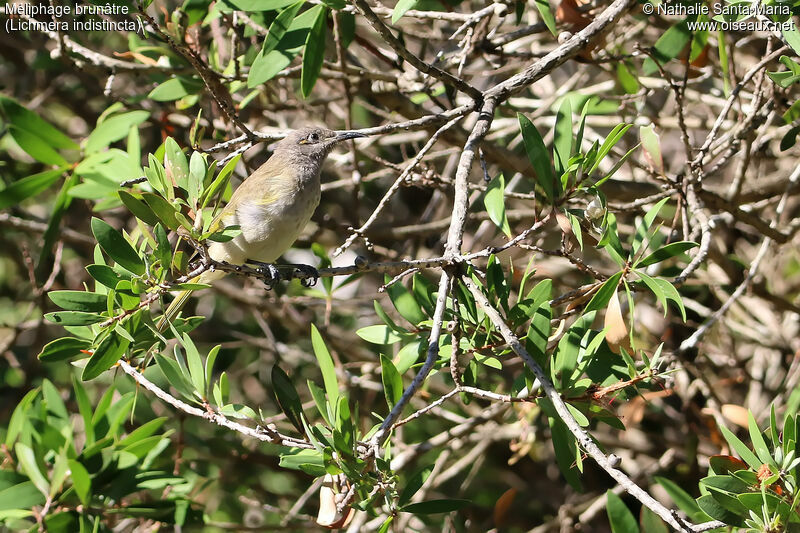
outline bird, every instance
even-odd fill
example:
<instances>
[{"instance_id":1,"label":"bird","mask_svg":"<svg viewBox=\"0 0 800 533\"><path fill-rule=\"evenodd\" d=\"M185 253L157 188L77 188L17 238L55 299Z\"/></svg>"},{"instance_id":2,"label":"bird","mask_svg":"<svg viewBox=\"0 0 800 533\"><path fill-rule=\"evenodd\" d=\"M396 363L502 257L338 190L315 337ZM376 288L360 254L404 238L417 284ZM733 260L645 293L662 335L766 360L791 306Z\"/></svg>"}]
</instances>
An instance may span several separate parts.
<instances>
[{"instance_id":1,"label":"bird","mask_svg":"<svg viewBox=\"0 0 800 533\"><path fill-rule=\"evenodd\" d=\"M275 280L279 275L272 264L293 244L311 218L319 203L321 195L320 176L323 163L333 148L341 142L366 136L356 131L334 131L319 127L310 127L291 131L286 137L277 143L270 158L241 183L225 206L212 221L209 228L213 231L237 224L242 232L227 242L213 242L208 248L208 255L212 260L237 265L252 263L266 269ZM180 292L167 308L157 326L162 332L171 320L175 318L193 291L188 290ZM191 283L211 283L225 276L226 272L219 270L208 270L191 280Z\"/></svg>"}]
</instances>

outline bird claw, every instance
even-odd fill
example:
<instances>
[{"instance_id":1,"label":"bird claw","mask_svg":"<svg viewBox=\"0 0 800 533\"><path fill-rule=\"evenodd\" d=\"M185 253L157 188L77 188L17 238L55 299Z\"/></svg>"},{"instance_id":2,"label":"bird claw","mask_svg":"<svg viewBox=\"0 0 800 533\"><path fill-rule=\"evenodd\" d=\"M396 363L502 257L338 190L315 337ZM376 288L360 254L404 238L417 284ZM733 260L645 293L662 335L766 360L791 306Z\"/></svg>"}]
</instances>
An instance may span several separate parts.
<instances>
[{"instance_id":1,"label":"bird claw","mask_svg":"<svg viewBox=\"0 0 800 533\"><path fill-rule=\"evenodd\" d=\"M274 264L268 263L262 263L254 263L257 265L255 270L260 275L268 290L271 290L281 279L281 275L278 269Z\"/></svg>"},{"instance_id":2,"label":"bird claw","mask_svg":"<svg viewBox=\"0 0 800 533\"><path fill-rule=\"evenodd\" d=\"M320 276L318 270L310 265L299 264L294 266L296 277L299 279L302 286L308 288L314 286L317 282Z\"/></svg>"}]
</instances>

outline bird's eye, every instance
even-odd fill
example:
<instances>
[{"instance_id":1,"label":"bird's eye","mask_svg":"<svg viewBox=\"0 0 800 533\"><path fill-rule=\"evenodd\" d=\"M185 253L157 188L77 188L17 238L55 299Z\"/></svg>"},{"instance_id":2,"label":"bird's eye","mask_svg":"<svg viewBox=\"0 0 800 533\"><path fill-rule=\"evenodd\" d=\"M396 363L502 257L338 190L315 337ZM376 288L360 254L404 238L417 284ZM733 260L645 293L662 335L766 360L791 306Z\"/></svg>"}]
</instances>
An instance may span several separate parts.
<instances>
[{"instance_id":1,"label":"bird's eye","mask_svg":"<svg viewBox=\"0 0 800 533\"><path fill-rule=\"evenodd\" d=\"M309 142L319 142L320 138L320 137L319 133L315 132L313 132L308 135L308 138L307 138Z\"/></svg>"}]
</instances>

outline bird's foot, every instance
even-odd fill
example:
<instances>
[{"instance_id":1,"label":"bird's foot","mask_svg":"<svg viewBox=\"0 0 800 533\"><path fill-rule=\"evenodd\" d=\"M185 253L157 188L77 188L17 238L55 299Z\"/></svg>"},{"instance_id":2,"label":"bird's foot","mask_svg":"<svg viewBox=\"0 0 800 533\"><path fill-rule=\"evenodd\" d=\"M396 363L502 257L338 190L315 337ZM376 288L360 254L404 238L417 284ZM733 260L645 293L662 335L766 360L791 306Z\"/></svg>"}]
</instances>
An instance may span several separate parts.
<instances>
[{"instance_id":1,"label":"bird's foot","mask_svg":"<svg viewBox=\"0 0 800 533\"><path fill-rule=\"evenodd\" d=\"M262 280L267 287L267 290L271 290L281 279L281 275L277 266L271 263L253 262L256 266L255 270L260 275Z\"/></svg>"},{"instance_id":2,"label":"bird's foot","mask_svg":"<svg viewBox=\"0 0 800 533\"><path fill-rule=\"evenodd\" d=\"M299 279L302 286L305 287L311 287L316 284L320 276L318 270L310 265L302 264L287 265L292 269L291 277Z\"/></svg>"}]
</instances>

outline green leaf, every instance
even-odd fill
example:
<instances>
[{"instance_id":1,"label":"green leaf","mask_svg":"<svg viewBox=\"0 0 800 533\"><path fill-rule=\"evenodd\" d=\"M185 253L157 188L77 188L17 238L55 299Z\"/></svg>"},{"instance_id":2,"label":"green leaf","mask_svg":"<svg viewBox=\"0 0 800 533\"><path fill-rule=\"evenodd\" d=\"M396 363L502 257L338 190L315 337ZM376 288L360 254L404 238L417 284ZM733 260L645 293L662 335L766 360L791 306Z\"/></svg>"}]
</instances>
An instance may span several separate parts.
<instances>
[{"instance_id":1,"label":"green leaf","mask_svg":"<svg viewBox=\"0 0 800 533\"><path fill-rule=\"evenodd\" d=\"M200 353L189 335L183 332L181 344L185 347L187 366L191 382L197 395L202 398L206 389L205 372L205 368Z\"/></svg>"},{"instance_id":2,"label":"green leaf","mask_svg":"<svg viewBox=\"0 0 800 533\"><path fill-rule=\"evenodd\" d=\"M427 316L422 310L414 295L409 292L400 282L391 284L387 289L387 292L393 305L403 318L415 326L427 320Z\"/></svg>"},{"instance_id":3,"label":"green leaf","mask_svg":"<svg viewBox=\"0 0 800 533\"><path fill-rule=\"evenodd\" d=\"M184 398L192 400L196 399L193 393L193 389L192 385L181 369L179 365L176 361L165 356L159 353L155 353L155 361L167 380Z\"/></svg>"},{"instance_id":4,"label":"green leaf","mask_svg":"<svg viewBox=\"0 0 800 533\"><path fill-rule=\"evenodd\" d=\"M188 179L189 169L187 157L175 140L171 137L167 137L164 143L164 164L167 181L174 183L180 188L188 191Z\"/></svg>"},{"instance_id":5,"label":"green leaf","mask_svg":"<svg viewBox=\"0 0 800 533\"><path fill-rule=\"evenodd\" d=\"M432 472L435 465L428 465L419 470L411 477L401 493L400 494L397 505L401 507L405 506L419 490L424 484Z\"/></svg>"},{"instance_id":6,"label":"green leaf","mask_svg":"<svg viewBox=\"0 0 800 533\"><path fill-rule=\"evenodd\" d=\"M715 475L703 478L700 482L703 487L734 494L744 492L750 489L749 488L748 484L737 478L731 475Z\"/></svg>"},{"instance_id":7,"label":"green leaf","mask_svg":"<svg viewBox=\"0 0 800 533\"><path fill-rule=\"evenodd\" d=\"M199 196L202 194L203 186L208 170L206 161L203 155L198 151L193 151L189 161L189 173L187 181L187 189L190 205L193 209L197 209Z\"/></svg>"},{"instance_id":8,"label":"green leaf","mask_svg":"<svg viewBox=\"0 0 800 533\"><path fill-rule=\"evenodd\" d=\"M14 409L7 427L7 432L5 438L5 446L11 448L16 440L26 427L30 427L29 422L28 414L32 402L39 396L40 388L37 387L27 392Z\"/></svg>"},{"instance_id":9,"label":"green leaf","mask_svg":"<svg viewBox=\"0 0 800 533\"><path fill-rule=\"evenodd\" d=\"M302 64L301 79L301 92L304 98L310 96L312 90L321 71L324 59L325 53L327 26L326 22L328 13L327 9L321 9L318 14L306 38Z\"/></svg>"},{"instance_id":10,"label":"green leaf","mask_svg":"<svg viewBox=\"0 0 800 533\"><path fill-rule=\"evenodd\" d=\"M756 471L759 469L762 463L758 457L740 440L729 430L724 426L720 425L719 428L724 437L728 443L748 465L751 468Z\"/></svg>"},{"instance_id":11,"label":"green leaf","mask_svg":"<svg viewBox=\"0 0 800 533\"><path fill-rule=\"evenodd\" d=\"M678 241L664 246L635 263L634 267L645 267L665 260L683 253L697 246L697 243L689 241Z\"/></svg>"},{"instance_id":12,"label":"green leaf","mask_svg":"<svg viewBox=\"0 0 800 533\"><path fill-rule=\"evenodd\" d=\"M86 269L90 276L100 283L100 284L112 289L115 289L120 281L124 279L120 274L111 267L101 264L95 264L86 266Z\"/></svg>"},{"instance_id":13,"label":"green leaf","mask_svg":"<svg viewBox=\"0 0 800 533\"><path fill-rule=\"evenodd\" d=\"M748 409L748 429L753 447L761 463L771 465L775 462L768 446L760 430L752 413Z\"/></svg>"},{"instance_id":14,"label":"green leaf","mask_svg":"<svg viewBox=\"0 0 800 533\"><path fill-rule=\"evenodd\" d=\"M104 321L107 317L94 313L90 313L75 311L58 311L56 312L48 313L44 315L44 318L51 322L64 326L77 326L90 325Z\"/></svg>"},{"instance_id":15,"label":"green leaf","mask_svg":"<svg viewBox=\"0 0 800 533\"><path fill-rule=\"evenodd\" d=\"M659 278L653 278L644 274L641 270L636 270L636 273L650 290L654 293L664 309L665 317L667 313L667 301L672 300L678 307L681 313L683 320L686 321L686 317L685 308L679 293L669 281Z\"/></svg>"},{"instance_id":16,"label":"green leaf","mask_svg":"<svg viewBox=\"0 0 800 533\"><path fill-rule=\"evenodd\" d=\"M552 313L549 301L544 301L535 309L526 337L526 348L542 369L547 369L548 365L547 345L550 334Z\"/></svg>"},{"instance_id":17,"label":"green leaf","mask_svg":"<svg viewBox=\"0 0 800 533\"><path fill-rule=\"evenodd\" d=\"M346 50L355 38L355 29L356 23L354 14L337 10L335 15L339 20L339 26L340 38L343 46Z\"/></svg>"},{"instance_id":18,"label":"green leaf","mask_svg":"<svg viewBox=\"0 0 800 533\"><path fill-rule=\"evenodd\" d=\"M81 350L85 350L89 348L91 344L87 340L70 337L64 337L54 340L44 346L38 357L39 361L51 363L69 359L76 356L81 355Z\"/></svg>"},{"instance_id":19,"label":"green leaf","mask_svg":"<svg viewBox=\"0 0 800 533\"><path fill-rule=\"evenodd\" d=\"M290 27L292 22L295 18L301 7L305 4L305 0L301 0L289 6L282 10L271 24L259 55L264 56L270 52L276 47Z\"/></svg>"},{"instance_id":20,"label":"green leaf","mask_svg":"<svg viewBox=\"0 0 800 533\"><path fill-rule=\"evenodd\" d=\"M63 420L69 420L69 415L63 400L62 400L59 392L50 380L44 379L42 382L42 387L43 403L46 407L47 411L52 414Z\"/></svg>"},{"instance_id":21,"label":"green leaf","mask_svg":"<svg viewBox=\"0 0 800 533\"><path fill-rule=\"evenodd\" d=\"M48 495L50 484L44 476L39 468L36 457L32 449L27 445L21 442L17 442L14 448L17 460L24 472L42 494Z\"/></svg>"},{"instance_id":22,"label":"green leaf","mask_svg":"<svg viewBox=\"0 0 800 533\"><path fill-rule=\"evenodd\" d=\"M549 203L561 194L560 185L560 181L556 180L550 160L550 156L545 146L541 136L533 124L525 115L518 113L518 119L527 155L533 167L536 176L537 182L542 188Z\"/></svg>"},{"instance_id":23,"label":"green leaf","mask_svg":"<svg viewBox=\"0 0 800 533\"><path fill-rule=\"evenodd\" d=\"M66 165L67 161L48 143L40 137L35 134L11 125L8 129L9 134L19 146L24 151L35 160L48 165Z\"/></svg>"},{"instance_id":24,"label":"green leaf","mask_svg":"<svg viewBox=\"0 0 800 533\"><path fill-rule=\"evenodd\" d=\"M120 114L113 115L98 123L96 127L89 136L85 145L85 149L87 153L96 152L127 136L131 127L137 126L149 118L150 114L148 111L139 110Z\"/></svg>"},{"instance_id":25,"label":"green leaf","mask_svg":"<svg viewBox=\"0 0 800 533\"><path fill-rule=\"evenodd\" d=\"M405 512L417 514L427 514L446 513L459 510L470 504L471 500L455 499L438 499L409 504L399 509L400 512Z\"/></svg>"},{"instance_id":26,"label":"green leaf","mask_svg":"<svg viewBox=\"0 0 800 533\"><path fill-rule=\"evenodd\" d=\"M137 275L142 275L145 271L143 262L135 250L128 242L123 235L101 219L93 217L91 221L91 228L94 235L104 252L108 254L114 261L127 270Z\"/></svg>"},{"instance_id":27,"label":"green leaf","mask_svg":"<svg viewBox=\"0 0 800 533\"><path fill-rule=\"evenodd\" d=\"M388 326L381 324L369 326L360 329L356 331L356 334L363 339L369 342L382 345L391 344L402 341L404 338L396 333Z\"/></svg>"},{"instance_id":28,"label":"green leaf","mask_svg":"<svg viewBox=\"0 0 800 533\"><path fill-rule=\"evenodd\" d=\"M639 528L633 515L619 496L609 489L606 494L607 498L607 512L612 531L612 533L639 533Z\"/></svg>"},{"instance_id":29,"label":"green leaf","mask_svg":"<svg viewBox=\"0 0 800 533\"><path fill-rule=\"evenodd\" d=\"M291 4L296 0L224 0L224 4L232 6L237 10L253 12L272 11L280 9Z\"/></svg>"},{"instance_id":30,"label":"green leaf","mask_svg":"<svg viewBox=\"0 0 800 533\"><path fill-rule=\"evenodd\" d=\"M697 499L697 503L703 513L707 514L711 518L721 521L729 525L738 526L742 525L742 519L733 512L729 510L718 501L715 497L710 494L705 494ZM717 496L721 496L718 492Z\"/></svg>"},{"instance_id":31,"label":"green leaf","mask_svg":"<svg viewBox=\"0 0 800 533\"><path fill-rule=\"evenodd\" d=\"M601 309L605 307L616 292L623 272L618 272L605 281L601 287L599 288L585 308L584 313Z\"/></svg>"},{"instance_id":32,"label":"green leaf","mask_svg":"<svg viewBox=\"0 0 800 533\"><path fill-rule=\"evenodd\" d=\"M222 168L209 186L203 191L201 207L205 208L208 204L216 195L220 191L228 184L229 179L233 172L241 157L241 154L237 154Z\"/></svg>"},{"instance_id":33,"label":"green leaf","mask_svg":"<svg viewBox=\"0 0 800 533\"><path fill-rule=\"evenodd\" d=\"M315 325L311 323L311 334L312 346L322 374L329 405L337 405L339 398L339 389L334 362L321 335Z\"/></svg>"},{"instance_id":34,"label":"green leaf","mask_svg":"<svg viewBox=\"0 0 800 533\"><path fill-rule=\"evenodd\" d=\"M191 94L198 94L203 87L203 81L192 77L177 76L167 80L156 87L148 94L148 98L156 101L163 102L178 100Z\"/></svg>"},{"instance_id":35,"label":"green leaf","mask_svg":"<svg viewBox=\"0 0 800 533\"><path fill-rule=\"evenodd\" d=\"M570 98L564 98L557 112L554 130L554 160L556 175L559 176L563 174L569 166L569 160L572 155L573 149L572 120L572 108Z\"/></svg>"},{"instance_id":36,"label":"green leaf","mask_svg":"<svg viewBox=\"0 0 800 533\"><path fill-rule=\"evenodd\" d=\"M641 527L641 531L648 533L669 533L669 529L661 519L661 518L648 508L642 505L640 513L640 518L639 522Z\"/></svg>"},{"instance_id":37,"label":"green leaf","mask_svg":"<svg viewBox=\"0 0 800 533\"><path fill-rule=\"evenodd\" d=\"M129 341L118 334L111 333L99 344L85 366L81 378L84 382L95 378L110 368L120 359L127 349L129 345Z\"/></svg>"},{"instance_id":38,"label":"green leaf","mask_svg":"<svg viewBox=\"0 0 800 533\"><path fill-rule=\"evenodd\" d=\"M650 228L663 207L669 199L669 196L662 199L649 209L643 218L645 228L650 229Z\"/></svg>"},{"instance_id":39,"label":"green leaf","mask_svg":"<svg viewBox=\"0 0 800 533\"><path fill-rule=\"evenodd\" d=\"M800 55L800 35L795 24L790 24L788 28L783 28L782 26L781 32L783 36L786 41L790 46L796 55Z\"/></svg>"},{"instance_id":40,"label":"green leaf","mask_svg":"<svg viewBox=\"0 0 800 533\"><path fill-rule=\"evenodd\" d=\"M662 65L677 57L690 41L691 37L691 32L689 31L686 19L670 27L656 42L652 50L652 56ZM652 58L648 57L643 64L643 74L647 76L651 75L658 71L658 66Z\"/></svg>"},{"instance_id":41,"label":"green leaf","mask_svg":"<svg viewBox=\"0 0 800 533\"><path fill-rule=\"evenodd\" d=\"M122 447L127 447L147 439L160 429L167 420L167 417L160 417L151 420L140 426L123 438L118 444ZM159 435L159 437L163 437L163 435Z\"/></svg>"},{"instance_id":42,"label":"green leaf","mask_svg":"<svg viewBox=\"0 0 800 533\"><path fill-rule=\"evenodd\" d=\"M312 396L318 411L328 424L332 423L326 406L325 391L310 380L307 380L307 386Z\"/></svg>"},{"instance_id":43,"label":"green leaf","mask_svg":"<svg viewBox=\"0 0 800 533\"><path fill-rule=\"evenodd\" d=\"M142 195L143 199L158 218L166 227L172 230L176 230L181 225L176 216L178 207L175 203L170 203L161 196L157 194L147 192Z\"/></svg>"},{"instance_id":44,"label":"green leaf","mask_svg":"<svg viewBox=\"0 0 800 533\"><path fill-rule=\"evenodd\" d=\"M392 24L396 24L397 21L404 16L407 11L415 9L420 1L421 0L399 0L395 6L392 13Z\"/></svg>"},{"instance_id":45,"label":"green leaf","mask_svg":"<svg viewBox=\"0 0 800 533\"><path fill-rule=\"evenodd\" d=\"M70 138L34 112L29 110L14 100L4 95L0 95L0 112L8 122L17 128L26 131L39 137L48 144L54 148L63 149L77 149L78 145Z\"/></svg>"},{"instance_id":46,"label":"green leaf","mask_svg":"<svg viewBox=\"0 0 800 533\"><path fill-rule=\"evenodd\" d=\"M205 365L204 373L206 382L206 388L204 393L209 390L213 373L214 366L218 355L222 345L215 345L208 353L206 358Z\"/></svg>"},{"instance_id":47,"label":"green leaf","mask_svg":"<svg viewBox=\"0 0 800 533\"><path fill-rule=\"evenodd\" d=\"M304 415L300 398L288 375L277 364L272 367L271 378L274 393L282 412L286 415L288 420L299 432L303 433L304 429L302 419Z\"/></svg>"},{"instance_id":48,"label":"green leaf","mask_svg":"<svg viewBox=\"0 0 800 533\"><path fill-rule=\"evenodd\" d=\"M552 13L550 5L548 0L535 0L535 5L542 19L546 26L553 36L557 36L557 30L555 20L555 18Z\"/></svg>"},{"instance_id":49,"label":"green leaf","mask_svg":"<svg viewBox=\"0 0 800 533\"><path fill-rule=\"evenodd\" d=\"M141 199L123 190L116 191L124 205L139 219L150 226L154 226L159 222L158 218L149 206Z\"/></svg>"},{"instance_id":50,"label":"green leaf","mask_svg":"<svg viewBox=\"0 0 800 533\"><path fill-rule=\"evenodd\" d=\"M66 455L67 451L66 447L61 449L60 453L55 458L52 469L50 471L49 478L50 487L48 497L52 498L62 490L64 483L69 473Z\"/></svg>"},{"instance_id":51,"label":"green leaf","mask_svg":"<svg viewBox=\"0 0 800 533\"><path fill-rule=\"evenodd\" d=\"M52 253L56 240L60 238L60 223L63 216L72 201L72 197L69 193L72 187L78 182L79 179L74 173L66 179L61 188L51 209L51 213L47 228L41 239L42 243L41 253L36 268L36 273L39 278L48 275L44 273L49 266L52 257Z\"/></svg>"},{"instance_id":52,"label":"green leaf","mask_svg":"<svg viewBox=\"0 0 800 533\"><path fill-rule=\"evenodd\" d=\"M324 460L323 455L320 451L309 449L301 449L303 450L293 449L285 453L280 454L279 466L283 468L298 470L300 470L301 465L312 464L324 467Z\"/></svg>"},{"instance_id":53,"label":"green leaf","mask_svg":"<svg viewBox=\"0 0 800 533\"><path fill-rule=\"evenodd\" d=\"M483 202L490 219L506 236L511 237L511 232L510 227L506 215L504 191L505 193L505 183L503 173L494 178L490 183L484 196Z\"/></svg>"},{"instance_id":54,"label":"green leaf","mask_svg":"<svg viewBox=\"0 0 800 533\"><path fill-rule=\"evenodd\" d=\"M51 301L63 309L68 310L91 312L102 312L106 310L107 305L107 295L83 291L61 290L63 291L51 291L47 294Z\"/></svg>"},{"instance_id":55,"label":"green leaf","mask_svg":"<svg viewBox=\"0 0 800 533\"><path fill-rule=\"evenodd\" d=\"M633 75L625 62L621 61L617 63L616 70L616 74L617 80L624 93L633 95L638 93L640 89L640 85L636 77Z\"/></svg>"},{"instance_id":56,"label":"green leaf","mask_svg":"<svg viewBox=\"0 0 800 533\"><path fill-rule=\"evenodd\" d=\"M658 476L654 476L654 480L661 485L676 505L691 518L696 521L701 520L699 516L702 512L700 508L693 497L689 495L686 491L674 482L666 478Z\"/></svg>"},{"instance_id":57,"label":"green leaf","mask_svg":"<svg viewBox=\"0 0 800 533\"><path fill-rule=\"evenodd\" d=\"M649 209L641 221L637 224L632 244L632 255L636 255L644 242L653 238L658 228L652 229L653 224L660 211L669 198L666 196Z\"/></svg>"},{"instance_id":58,"label":"green leaf","mask_svg":"<svg viewBox=\"0 0 800 533\"><path fill-rule=\"evenodd\" d=\"M167 233L162 224L157 223L153 232L157 245L154 251L154 255L160 262L162 266L167 270L170 266L173 258L171 245L168 239Z\"/></svg>"},{"instance_id":59,"label":"green leaf","mask_svg":"<svg viewBox=\"0 0 800 533\"><path fill-rule=\"evenodd\" d=\"M28 176L12 183L0 191L0 210L15 206L27 199L36 196L47 189L60 178L67 169L67 167L60 167L60 168L46 171Z\"/></svg>"},{"instance_id":60,"label":"green leaf","mask_svg":"<svg viewBox=\"0 0 800 533\"><path fill-rule=\"evenodd\" d=\"M229 383L226 372L222 372L219 379L217 383L214 384L213 390L213 394L215 405L219 406L223 405L227 403L229 398Z\"/></svg>"},{"instance_id":61,"label":"green leaf","mask_svg":"<svg viewBox=\"0 0 800 533\"><path fill-rule=\"evenodd\" d=\"M7 511L15 509L29 509L44 504L46 500L45 494L39 490L35 484L31 481L26 481L21 483L11 486L0 491L0 511Z\"/></svg>"},{"instance_id":62,"label":"green leaf","mask_svg":"<svg viewBox=\"0 0 800 533\"><path fill-rule=\"evenodd\" d=\"M800 80L800 65L788 57L782 55L778 60L789 69L786 71L769 72L767 73L771 80L782 88L786 88Z\"/></svg>"},{"instance_id":63,"label":"green leaf","mask_svg":"<svg viewBox=\"0 0 800 533\"><path fill-rule=\"evenodd\" d=\"M598 167L601 162L621 138L632 126L632 124L618 124L609 134L599 149L593 164L588 173L591 175Z\"/></svg>"},{"instance_id":64,"label":"green leaf","mask_svg":"<svg viewBox=\"0 0 800 533\"><path fill-rule=\"evenodd\" d=\"M394 516L390 515L381 525L376 532L377 533L388 533L392 523L394 520Z\"/></svg>"},{"instance_id":65,"label":"green leaf","mask_svg":"<svg viewBox=\"0 0 800 533\"><path fill-rule=\"evenodd\" d=\"M429 280L421 273L415 273L412 282L412 291L417 302L421 305L429 317L433 314L435 305L435 296L438 290L436 285Z\"/></svg>"},{"instance_id":66,"label":"green leaf","mask_svg":"<svg viewBox=\"0 0 800 533\"><path fill-rule=\"evenodd\" d=\"M395 366L399 374L402 375L420 359L420 349L423 345L422 341L417 340L404 345L397 353L394 359Z\"/></svg>"},{"instance_id":67,"label":"green leaf","mask_svg":"<svg viewBox=\"0 0 800 533\"><path fill-rule=\"evenodd\" d=\"M387 313L383 309L379 302L375 299L373 302L373 307L379 319L385 323L388 327L395 331L405 331L404 329L397 325Z\"/></svg>"},{"instance_id":68,"label":"green leaf","mask_svg":"<svg viewBox=\"0 0 800 533\"><path fill-rule=\"evenodd\" d=\"M626 254L620 241L616 223L616 216L612 213L606 212L606 225L598 247L606 249L611 257L620 267L624 266L626 262L624 258Z\"/></svg>"},{"instance_id":69,"label":"green leaf","mask_svg":"<svg viewBox=\"0 0 800 533\"><path fill-rule=\"evenodd\" d=\"M556 457L556 461L560 471L570 485L576 490L580 490L581 486L580 478L574 464L577 451L577 445L574 437L566 426L560 419L547 417L551 430L551 440Z\"/></svg>"},{"instance_id":70,"label":"green leaf","mask_svg":"<svg viewBox=\"0 0 800 533\"><path fill-rule=\"evenodd\" d=\"M384 391L387 402L390 409L399 401L403 391L403 385L402 378L398 371L395 367L390 358L383 354L380 355L381 365L381 374Z\"/></svg>"},{"instance_id":71,"label":"green leaf","mask_svg":"<svg viewBox=\"0 0 800 533\"><path fill-rule=\"evenodd\" d=\"M270 79L289 65L304 47L308 36L318 17L326 9L321 5L316 5L298 16L294 17L289 26L273 50L263 54L259 53L250 70L247 82L249 88L256 87ZM294 4L290 2L285 5Z\"/></svg>"}]
</instances>

